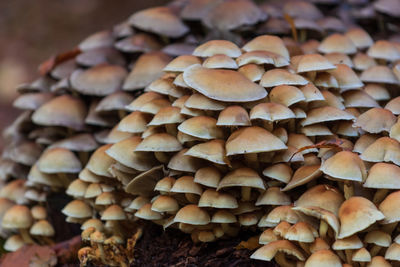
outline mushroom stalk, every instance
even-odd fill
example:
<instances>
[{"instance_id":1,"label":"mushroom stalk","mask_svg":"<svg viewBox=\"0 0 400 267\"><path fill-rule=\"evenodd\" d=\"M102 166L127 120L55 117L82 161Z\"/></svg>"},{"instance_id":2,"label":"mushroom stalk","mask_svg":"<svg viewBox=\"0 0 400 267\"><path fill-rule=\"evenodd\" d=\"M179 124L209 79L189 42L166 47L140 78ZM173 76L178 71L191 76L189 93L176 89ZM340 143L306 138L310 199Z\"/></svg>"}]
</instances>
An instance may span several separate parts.
<instances>
[{"instance_id":1,"label":"mushroom stalk","mask_svg":"<svg viewBox=\"0 0 400 267\"><path fill-rule=\"evenodd\" d=\"M175 124L167 124L165 125L166 131L167 133L173 136L177 136L177 128Z\"/></svg>"},{"instance_id":2,"label":"mushroom stalk","mask_svg":"<svg viewBox=\"0 0 400 267\"><path fill-rule=\"evenodd\" d=\"M336 252L336 253L339 257L341 260L345 262L346 260L346 258L343 251L339 250L337 251Z\"/></svg>"},{"instance_id":3,"label":"mushroom stalk","mask_svg":"<svg viewBox=\"0 0 400 267\"><path fill-rule=\"evenodd\" d=\"M169 159L168 155L164 152L154 152L156 159L162 163L166 163L165 164L169 162Z\"/></svg>"},{"instance_id":4,"label":"mushroom stalk","mask_svg":"<svg viewBox=\"0 0 400 267\"><path fill-rule=\"evenodd\" d=\"M346 249L345 252L346 258L346 262L351 265L352 263L352 251L348 249Z\"/></svg>"},{"instance_id":5,"label":"mushroom stalk","mask_svg":"<svg viewBox=\"0 0 400 267\"><path fill-rule=\"evenodd\" d=\"M33 240L29 234L27 229L24 229L20 228L19 231L22 238L26 244L35 244L34 240Z\"/></svg>"},{"instance_id":6,"label":"mushroom stalk","mask_svg":"<svg viewBox=\"0 0 400 267\"><path fill-rule=\"evenodd\" d=\"M80 151L79 153L78 151L78 155L81 162L84 167L88 161L89 157L89 156L88 152L84 151Z\"/></svg>"},{"instance_id":7,"label":"mushroom stalk","mask_svg":"<svg viewBox=\"0 0 400 267\"><path fill-rule=\"evenodd\" d=\"M185 196L188 202L189 201L191 203L198 203L199 198L198 195L190 193L185 193Z\"/></svg>"},{"instance_id":8,"label":"mushroom stalk","mask_svg":"<svg viewBox=\"0 0 400 267\"><path fill-rule=\"evenodd\" d=\"M396 229L398 222L392 222L394 223L385 224L382 229L385 232L391 235L394 230Z\"/></svg>"},{"instance_id":9,"label":"mushroom stalk","mask_svg":"<svg viewBox=\"0 0 400 267\"><path fill-rule=\"evenodd\" d=\"M328 229L328 225L324 220L320 220L319 233L321 238L325 240Z\"/></svg>"},{"instance_id":10,"label":"mushroom stalk","mask_svg":"<svg viewBox=\"0 0 400 267\"><path fill-rule=\"evenodd\" d=\"M373 203L376 204L380 203L386 196L389 192L389 190L387 189L378 189L374 195L373 199Z\"/></svg>"},{"instance_id":11,"label":"mushroom stalk","mask_svg":"<svg viewBox=\"0 0 400 267\"><path fill-rule=\"evenodd\" d=\"M258 157L257 153L247 153L249 154L244 154L245 162L246 160L247 165L257 170L259 169L259 164Z\"/></svg>"},{"instance_id":12,"label":"mushroom stalk","mask_svg":"<svg viewBox=\"0 0 400 267\"><path fill-rule=\"evenodd\" d=\"M354 186L352 182L351 181L347 181L345 182L344 183L344 196L346 200L350 198L354 195Z\"/></svg>"},{"instance_id":13,"label":"mushroom stalk","mask_svg":"<svg viewBox=\"0 0 400 267\"><path fill-rule=\"evenodd\" d=\"M106 259L104 249L102 244L101 243L97 243L100 254L100 257L103 264L106 264Z\"/></svg>"},{"instance_id":14,"label":"mushroom stalk","mask_svg":"<svg viewBox=\"0 0 400 267\"><path fill-rule=\"evenodd\" d=\"M238 233L238 229L230 226L228 223L221 223L221 227L222 227L224 233L230 236L236 236Z\"/></svg>"},{"instance_id":15,"label":"mushroom stalk","mask_svg":"<svg viewBox=\"0 0 400 267\"><path fill-rule=\"evenodd\" d=\"M57 174L65 188L67 188L71 181L70 180L67 175L68 174L63 173L59 173Z\"/></svg>"},{"instance_id":16,"label":"mushroom stalk","mask_svg":"<svg viewBox=\"0 0 400 267\"><path fill-rule=\"evenodd\" d=\"M241 188L242 197L242 201L250 201L251 197L251 187L243 186Z\"/></svg>"},{"instance_id":17,"label":"mushroom stalk","mask_svg":"<svg viewBox=\"0 0 400 267\"><path fill-rule=\"evenodd\" d=\"M287 260L284 253L280 252L278 252L275 257L276 258L274 258L276 262L277 262L279 266L284 267L291 267L294 265L289 261Z\"/></svg>"},{"instance_id":18,"label":"mushroom stalk","mask_svg":"<svg viewBox=\"0 0 400 267\"><path fill-rule=\"evenodd\" d=\"M310 255L310 251L309 244L302 242L298 242L300 246L304 251L306 254Z\"/></svg>"},{"instance_id":19,"label":"mushroom stalk","mask_svg":"<svg viewBox=\"0 0 400 267\"><path fill-rule=\"evenodd\" d=\"M374 257L375 256L380 252L381 248L380 246L376 245L375 245L371 248L370 253L371 257Z\"/></svg>"}]
</instances>

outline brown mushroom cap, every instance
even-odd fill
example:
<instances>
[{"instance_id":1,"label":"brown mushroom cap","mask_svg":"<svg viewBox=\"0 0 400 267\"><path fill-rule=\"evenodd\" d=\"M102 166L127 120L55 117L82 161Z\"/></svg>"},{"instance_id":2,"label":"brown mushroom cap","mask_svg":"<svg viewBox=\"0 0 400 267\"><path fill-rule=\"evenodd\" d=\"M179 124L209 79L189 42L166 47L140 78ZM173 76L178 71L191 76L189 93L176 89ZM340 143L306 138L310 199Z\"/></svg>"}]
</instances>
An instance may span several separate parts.
<instances>
[{"instance_id":1,"label":"brown mushroom cap","mask_svg":"<svg viewBox=\"0 0 400 267\"><path fill-rule=\"evenodd\" d=\"M289 52L285 46L282 40L278 37L270 35L263 35L255 38L251 40L251 41L244 45L242 49L247 52L252 51L266 51L270 52L275 53L283 57L287 60L289 60Z\"/></svg>"},{"instance_id":2,"label":"brown mushroom cap","mask_svg":"<svg viewBox=\"0 0 400 267\"><path fill-rule=\"evenodd\" d=\"M329 267L340 267L342 266L340 258L333 252L331 250L327 249L322 249L324 250L319 250L312 254L306 261L304 266L307 267L315 267L319 266L324 267L324 266Z\"/></svg>"},{"instance_id":3,"label":"brown mushroom cap","mask_svg":"<svg viewBox=\"0 0 400 267\"><path fill-rule=\"evenodd\" d=\"M397 165L386 163L381 162L375 164L370 168L368 172L368 176L363 186L369 188L373 188L396 189L400 189L400 169Z\"/></svg>"},{"instance_id":4,"label":"brown mushroom cap","mask_svg":"<svg viewBox=\"0 0 400 267\"><path fill-rule=\"evenodd\" d=\"M247 102L261 99L267 96L267 91L262 87L250 81L242 74L236 71L219 69L209 69L202 67L199 65L193 65L186 69L183 75L184 81L192 88L210 98L215 100L229 102Z\"/></svg>"},{"instance_id":5,"label":"brown mushroom cap","mask_svg":"<svg viewBox=\"0 0 400 267\"><path fill-rule=\"evenodd\" d=\"M82 168L81 162L79 160L70 150L62 148L53 148L45 151L38 160L37 164L39 171L46 173L78 173Z\"/></svg>"},{"instance_id":6,"label":"brown mushroom cap","mask_svg":"<svg viewBox=\"0 0 400 267\"><path fill-rule=\"evenodd\" d=\"M222 54L232 58L236 58L240 56L242 53L240 49L237 45L232 42L225 40L212 40L200 45L193 51L193 55L195 56L202 57L210 57L215 55Z\"/></svg>"},{"instance_id":7,"label":"brown mushroom cap","mask_svg":"<svg viewBox=\"0 0 400 267\"><path fill-rule=\"evenodd\" d=\"M70 202L63 208L62 213L66 215L67 216L75 218L87 218L92 216L92 211L90 207L84 201L80 200L74 200Z\"/></svg>"},{"instance_id":8,"label":"brown mushroom cap","mask_svg":"<svg viewBox=\"0 0 400 267\"><path fill-rule=\"evenodd\" d=\"M400 214L397 208L400 202L400 191L396 191L389 194L379 205L379 209L383 214L385 217L383 223L387 224L400 221Z\"/></svg>"},{"instance_id":9,"label":"brown mushroom cap","mask_svg":"<svg viewBox=\"0 0 400 267\"><path fill-rule=\"evenodd\" d=\"M173 136L166 133L158 133L149 136L142 140L140 144L136 146L135 152L136 151L151 151L155 152L159 151L166 152L171 152L180 151L182 148L182 146L177 139Z\"/></svg>"},{"instance_id":10,"label":"brown mushroom cap","mask_svg":"<svg viewBox=\"0 0 400 267\"><path fill-rule=\"evenodd\" d=\"M39 236L43 236L50 237L55 235L55 231L52 225L46 220L40 220L35 223L34 223L30 229L30 234Z\"/></svg>"},{"instance_id":11,"label":"brown mushroom cap","mask_svg":"<svg viewBox=\"0 0 400 267\"><path fill-rule=\"evenodd\" d=\"M14 229L24 229L28 228L32 225L33 221L33 218L29 209L29 208L23 205L14 205L5 212L2 219L2 226L3 228Z\"/></svg>"},{"instance_id":12,"label":"brown mushroom cap","mask_svg":"<svg viewBox=\"0 0 400 267\"><path fill-rule=\"evenodd\" d=\"M297 248L294 244L287 240L276 240L278 241L273 241L265 245L254 252L250 257L250 258L259 260L270 261L273 259L278 252L283 252L287 254L291 255L297 258L299 260L304 262L305 258L301 251Z\"/></svg>"},{"instance_id":13,"label":"brown mushroom cap","mask_svg":"<svg viewBox=\"0 0 400 267\"><path fill-rule=\"evenodd\" d=\"M241 186L243 186L265 190L265 187L263 179L253 170L249 168L240 168L230 172L225 176L223 177L218 186L217 190L228 187Z\"/></svg>"},{"instance_id":14,"label":"brown mushroom cap","mask_svg":"<svg viewBox=\"0 0 400 267\"><path fill-rule=\"evenodd\" d=\"M206 211L193 204L191 204L185 206L178 211L179 212L175 215L174 222L176 222L185 223L193 225L205 225L209 223L210 221L210 217Z\"/></svg>"},{"instance_id":15,"label":"brown mushroom cap","mask_svg":"<svg viewBox=\"0 0 400 267\"><path fill-rule=\"evenodd\" d=\"M215 118L206 116L197 116L186 120L179 125L178 128L179 131L192 136L203 139L211 139L222 138L223 134L222 129L216 126L217 121Z\"/></svg>"},{"instance_id":16,"label":"brown mushroom cap","mask_svg":"<svg viewBox=\"0 0 400 267\"><path fill-rule=\"evenodd\" d=\"M327 185L317 185L307 190L305 193L303 193L298 199L295 203L295 207L318 207L329 211L338 216L339 209L341 205L344 201L344 197L339 190L331 186Z\"/></svg>"}]
</instances>

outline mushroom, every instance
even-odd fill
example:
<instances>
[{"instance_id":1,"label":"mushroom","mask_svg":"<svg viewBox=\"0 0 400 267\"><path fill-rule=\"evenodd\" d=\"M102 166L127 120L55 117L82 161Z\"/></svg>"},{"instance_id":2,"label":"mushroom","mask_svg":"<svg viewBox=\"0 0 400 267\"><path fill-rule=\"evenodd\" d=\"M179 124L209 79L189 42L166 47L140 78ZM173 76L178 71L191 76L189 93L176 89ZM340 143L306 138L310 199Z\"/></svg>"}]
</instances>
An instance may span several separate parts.
<instances>
[{"instance_id":1,"label":"mushroom","mask_svg":"<svg viewBox=\"0 0 400 267\"><path fill-rule=\"evenodd\" d=\"M30 211L28 207L21 205L15 205L7 210L3 216L2 223L2 228L14 229L18 229L21 236L24 242L25 243L30 244L35 243L30 236L27 229L29 229L33 223L33 219Z\"/></svg>"}]
</instances>

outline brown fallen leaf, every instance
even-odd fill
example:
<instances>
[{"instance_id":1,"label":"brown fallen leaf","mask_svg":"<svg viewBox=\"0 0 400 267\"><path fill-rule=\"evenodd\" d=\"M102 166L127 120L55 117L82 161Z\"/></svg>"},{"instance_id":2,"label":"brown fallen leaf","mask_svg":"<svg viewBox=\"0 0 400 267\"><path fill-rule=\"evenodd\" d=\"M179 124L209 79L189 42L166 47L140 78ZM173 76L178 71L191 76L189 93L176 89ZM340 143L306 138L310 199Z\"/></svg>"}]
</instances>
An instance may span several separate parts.
<instances>
[{"instance_id":1,"label":"brown fallen leaf","mask_svg":"<svg viewBox=\"0 0 400 267\"><path fill-rule=\"evenodd\" d=\"M262 246L259 243L259 236L252 236L254 237L250 237L247 241L242 241L234 248L237 250L243 249L254 250Z\"/></svg>"}]
</instances>

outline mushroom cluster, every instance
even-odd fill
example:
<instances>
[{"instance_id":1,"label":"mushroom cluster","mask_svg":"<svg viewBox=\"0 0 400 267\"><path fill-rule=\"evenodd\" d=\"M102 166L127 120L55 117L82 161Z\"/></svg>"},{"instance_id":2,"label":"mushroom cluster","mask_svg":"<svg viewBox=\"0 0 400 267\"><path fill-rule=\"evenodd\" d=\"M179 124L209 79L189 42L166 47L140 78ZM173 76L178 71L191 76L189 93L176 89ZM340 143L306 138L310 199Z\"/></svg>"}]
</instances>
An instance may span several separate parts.
<instances>
[{"instance_id":1,"label":"mushroom cluster","mask_svg":"<svg viewBox=\"0 0 400 267\"><path fill-rule=\"evenodd\" d=\"M194 242L207 242L238 235L243 228L259 233L262 247L253 254L254 259L275 260L284 267L295 262L319 263L322 258L331 260L330 264L368 262L383 266L381 262L398 260L396 201L400 201L395 190L400 188L399 173L400 125L396 118L400 113L398 91L400 75L400 47L397 41L374 41L366 31L347 26L367 17L350 16L350 20L338 18L341 12L328 10L324 5L342 7L337 1L269 1L257 5L249 0L211 1L197 0L176 1L166 6L141 10L112 29L93 34L79 44L76 49L52 59L42 66L43 76L34 82L19 86L20 95L13 105L25 112L3 133L8 145L4 150L0 164L0 236L8 237L5 248L11 252L28 243L51 244L55 231L46 209L47 195L65 193L74 199L62 211L68 222L81 224L83 239L92 245L81 250L79 256L82 262L92 260L113 266L128 265L133 259L133 246L140 233L137 221L152 221L166 228L173 227L191 235ZM363 6L394 17L400 16L392 0L380 0L371 5L366 1L345 1L346 9L353 13ZM299 32L299 38L279 37L265 34L289 35L295 27ZM397 30L388 18L388 30ZM226 39L203 42L215 38Z\"/></svg>"},{"instance_id":2,"label":"mushroom cluster","mask_svg":"<svg viewBox=\"0 0 400 267\"><path fill-rule=\"evenodd\" d=\"M101 146L90 158L85 168L94 180L88 182L86 193L66 206L64 213L69 216L78 216L68 212L75 206L78 211L88 210L83 228L101 232L107 237L126 241L126 235L138 219L151 221L166 228L173 227L191 235L194 242L207 242L238 235L243 228L261 233L259 243L263 246L253 253L252 258L269 261L274 259L282 266L291 266L296 263L312 266L335 266L370 263L376 266L400 259L397 255L399 245L396 241L398 217L396 209L400 186L398 179L400 172L399 162L400 148L397 117L400 113L398 107L399 67L400 51L397 44L387 41L374 42L367 32L357 27L342 34L334 34L327 37L306 54L297 55L298 49L287 47L279 37L268 35L257 36L240 48L232 42L224 40L213 40L196 47L192 55L182 55L171 61L164 69L164 75L152 82L126 109L130 113L117 124L117 130L131 134L127 139ZM110 264L109 255L99 246L84 249L85 257L101 254L103 263ZM114 180L113 191L100 190L102 180ZM83 183L78 179L72 183Z\"/></svg>"}]
</instances>

